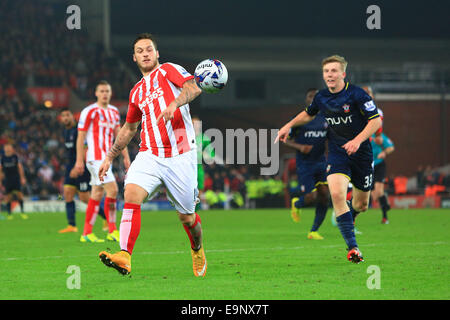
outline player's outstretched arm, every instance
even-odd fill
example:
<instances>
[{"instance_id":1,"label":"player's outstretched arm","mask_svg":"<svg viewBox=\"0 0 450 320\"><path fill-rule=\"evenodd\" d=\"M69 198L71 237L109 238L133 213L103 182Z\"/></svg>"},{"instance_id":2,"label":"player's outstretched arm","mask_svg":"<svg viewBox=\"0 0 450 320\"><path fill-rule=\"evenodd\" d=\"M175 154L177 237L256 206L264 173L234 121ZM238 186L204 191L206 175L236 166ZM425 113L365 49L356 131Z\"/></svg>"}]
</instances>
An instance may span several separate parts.
<instances>
[{"instance_id":1,"label":"player's outstretched arm","mask_svg":"<svg viewBox=\"0 0 450 320\"><path fill-rule=\"evenodd\" d=\"M288 138L290 129L294 127L301 126L306 124L313 120L316 117L310 115L305 111L301 111L297 116L282 127L279 131L274 143L277 143L279 140L283 142L286 142L287 138Z\"/></svg>"},{"instance_id":2,"label":"player's outstretched arm","mask_svg":"<svg viewBox=\"0 0 450 320\"><path fill-rule=\"evenodd\" d=\"M361 143L362 143L375 133L381 126L382 125L382 121L380 117L376 118L368 121L368 122L364 129L353 139L349 141L345 144L342 146L346 151L348 155L354 154L359 148Z\"/></svg>"},{"instance_id":3,"label":"player's outstretched arm","mask_svg":"<svg viewBox=\"0 0 450 320\"><path fill-rule=\"evenodd\" d=\"M126 122L119 131L117 135L114 143L101 165L99 169L99 177L100 181L103 181L103 178L108 170L114 158L118 156L124 150L131 140L137 131L140 121L132 123Z\"/></svg>"},{"instance_id":4,"label":"player's outstretched arm","mask_svg":"<svg viewBox=\"0 0 450 320\"><path fill-rule=\"evenodd\" d=\"M126 147L122 150L121 154L122 153L124 164L125 170L129 170L128 169L131 163L130 157L128 152L128 148ZM120 129L119 127L116 127L115 132L115 134L116 140L119 133Z\"/></svg>"},{"instance_id":5,"label":"player's outstretched arm","mask_svg":"<svg viewBox=\"0 0 450 320\"><path fill-rule=\"evenodd\" d=\"M172 101L166 109L160 114L156 120L157 124L161 118L164 118L165 123L166 122L173 119L174 113L177 108L184 105L189 103L201 94L201 89L197 85L194 79L191 79L184 82L182 89L178 97Z\"/></svg>"}]
</instances>

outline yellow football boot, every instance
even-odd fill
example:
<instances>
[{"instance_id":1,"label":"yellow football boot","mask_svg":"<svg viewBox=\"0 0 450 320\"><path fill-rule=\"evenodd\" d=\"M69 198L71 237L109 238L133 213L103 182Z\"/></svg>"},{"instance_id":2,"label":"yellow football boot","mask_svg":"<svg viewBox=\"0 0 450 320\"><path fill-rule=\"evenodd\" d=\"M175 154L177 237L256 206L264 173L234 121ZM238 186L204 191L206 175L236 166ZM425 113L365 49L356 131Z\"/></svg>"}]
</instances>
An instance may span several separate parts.
<instances>
[{"instance_id":1,"label":"yellow football boot","mask_svg":"<svg viewBox=\"0 0 450 320\"><path fill-rule=\"evenodd\" d=\"M104 239L100 239L93 233L91 233L87 235L81 235L80 240L80 242L84 242L101 243L106 241Z\"/></svg>"},{"instance_id":2,"label":"yellow football boot","mask_svg":"<svg viewBox=\"0 0 450 320\"><path fill-rule=\"evenodd\" d=\"M193 271L195 276L198 277L203 277L206 275L207 267L207 263L203 247L202 247L197 251L191 249L191 252L193 264Z\"/></svg>"},{"instance_id":3,"label":"yellow football boot","mask_svg":"<svg viewBox=\"0 0 450 320\"><path fill-rule=\"evenodd\" d=\"M309 232L307 236L308 239L317 240L323 240L324 238L316 231L311 231L313 232Z\"/></svg>"},{"instance_id":4,"label":"yellow football boot","mask_svg":"<svg viewBox=\"0 0 450 320\"><path fill-rule=\"evenodd\" d=\"M291 201L291 217L294 222L297 223L300 221L300 217L301 209L295 207L295 203L300 199L298 197L294 197Z\"/></svg>"}]
</instances>

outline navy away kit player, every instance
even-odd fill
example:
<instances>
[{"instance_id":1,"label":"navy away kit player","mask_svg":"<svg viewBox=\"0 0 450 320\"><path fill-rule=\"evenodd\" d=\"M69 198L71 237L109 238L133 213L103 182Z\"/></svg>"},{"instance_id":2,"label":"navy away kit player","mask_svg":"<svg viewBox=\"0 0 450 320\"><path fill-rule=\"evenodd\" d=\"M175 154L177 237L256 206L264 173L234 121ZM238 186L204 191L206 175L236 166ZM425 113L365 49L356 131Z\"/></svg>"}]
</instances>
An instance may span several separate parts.
<instances>
[{"instance_id":1,"label":"navy away kit player","mask_svg":"<svg viewBox=\"0 0 450 320\"><path fill-rule=\"evenodd\" d=\"M6 199L7 215L8 213L7 219L9 220L13 219L12 212L11 204L15 195L20 205L21 215L20 215L22 219L28 219L28 216L24 212L24 205L23 201L24 199L23 195L21 191L21 187L26 184L26 180L24 170L22 165L16 153L12 144L8 143L5 144L3 149L4 153L1 158L0 165L0 178L3 185L5 189Z\"/></svg>"},{"instance_id":2,"label":"navy away kit player","mask_svg":"<svg viewBox=\"0 0 450 320\"><path fill-rule=\"evenodd\" d=\"M315 218L311 229L307 236L308 239L321 240L324 238L318 233L318 231L326 215L329 200L328 195L329 193L326 178L326 166L327 166L325 154L328 124L324 116L319 113L312 121L302 126L292 128L288 140L284 143L288 146L296 150L296 170L300 191L299 195L292 198L291 203L291 216L294 222L299 222L300 218L301 208L310 204L315 203ZM307 90L305 101L307 106L311 104L315 95L318 90L313 88Z\"/></svg>"},{"instance_id":3,"label":"navy away kit player","mask_svg":"<svg viewBox=\"0 0 450 320\"><path fill-rule=\"evenodd\" d=\"M329 124L328 141L327 180L338 226L348 248L347 259L355 263L364 261L356 242L354 230L354 218L360 212L367 210L373 182L373 157L369 137L381 127L381 120L376 107L372 99L364 90L345 81L347 63L343 57L335 55L324 59L322 65L323 79L327 87L317 93L311 105L280 129L275 142L279 140L285 142L288 137L291 128L303 125L313 120L320 110ZM347 189L350 182L353 186L353 197L350 203L346 202Z\"/></svg>"},{"instance_id":4,"label":"navy away kit player","mask_svg":"<svg viewBox=\"0 0 450 320\"><path fill-rule=\"evenodd\" d=\"M80 176L74 168L76 160L76 143L78 134L77 125L72 112L65 107L60 114L61 121L64 126L63 136L64 136L66 155L66 167L64 185L64 195L68 225L67 227L59 231L59 233L75 232L79 231L76 226L75 215L76 210L74 198L77 191L81 201L88 203L90 196L90 175L88 170L85 170ZM104 218L104 214L103 212L99 214ZM99 211L103 211L101 207Z\"/></svg>"}]
</instances>

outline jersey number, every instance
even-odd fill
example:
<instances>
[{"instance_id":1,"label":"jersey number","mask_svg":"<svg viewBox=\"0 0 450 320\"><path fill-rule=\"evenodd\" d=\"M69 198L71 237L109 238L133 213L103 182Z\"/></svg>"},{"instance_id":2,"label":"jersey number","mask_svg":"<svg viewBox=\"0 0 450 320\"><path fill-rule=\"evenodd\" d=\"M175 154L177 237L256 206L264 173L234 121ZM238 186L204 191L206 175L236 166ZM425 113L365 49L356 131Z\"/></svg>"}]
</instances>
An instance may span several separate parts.
<instances>
[{"instance_id":1,"label":"jersey number","mask_svg":"<svg viewBox=\"0 0 450 320\"><path fill-rule=\"evenodd\" d=\"M372 174L371 174L367 176L365 176L365 181L364 188L369 188L372 184Z\"/></svg>"}]
</instances>

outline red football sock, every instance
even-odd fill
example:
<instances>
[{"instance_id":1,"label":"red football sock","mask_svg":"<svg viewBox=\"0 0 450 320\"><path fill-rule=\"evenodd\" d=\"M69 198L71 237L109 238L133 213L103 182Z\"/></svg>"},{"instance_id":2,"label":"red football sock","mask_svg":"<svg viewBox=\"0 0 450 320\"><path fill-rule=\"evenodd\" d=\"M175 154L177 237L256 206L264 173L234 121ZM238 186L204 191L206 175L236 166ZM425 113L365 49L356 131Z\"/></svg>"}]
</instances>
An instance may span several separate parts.
<instances>
[{"instance_id":1,"label":"red football sock","mask_svg":"<svg viewBox=\"0 0 450 320\"><path fill-rule=\"evenodd\" d=\"M121 250L126 250L131 256L136 241L140 232L141 224L141 206L137 204L125 203L124 206L120 227L120 244Z\"/></svg>"},{"instance_id":2,"label":"red football sock","mask_svg":"<svg viewBox=\"0 0 450 320\"><path fill-rule=\"evenodd\" d=\"M86 235L92 233L93 226L95 222L99 209L100 202L92 199L90 199L87 206L86 213L83 235Z\"/></svg>"},{"instance_id":3,"label":"red football sock","mask_svg":"<svg viewBox=\"0 0 450 320\"><path fill-rule=\"evenodd\" d=\"M105 216L108 223L109 231L109 233L112 233L115 229L116 231L116 199L107 197L105 199L104 208Z\"/></svg>"},{"instance_id":4,"label":"red football sock","mask_svg":"<svg viewBox=\"0 0 450 320\"><path fill-rule=\"evenodd\" d=\"M195 214L195 219L194 223L190 226L184 225L183 223L183 226L189 238L191 244L191 248L195 250L199 250L201 248L202 242L202 234L201 221L200 217L197 213L193 213Z\"/></svg>"}]
</instances>

